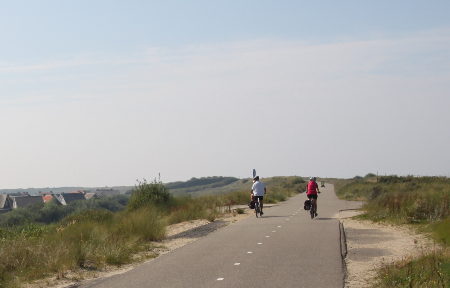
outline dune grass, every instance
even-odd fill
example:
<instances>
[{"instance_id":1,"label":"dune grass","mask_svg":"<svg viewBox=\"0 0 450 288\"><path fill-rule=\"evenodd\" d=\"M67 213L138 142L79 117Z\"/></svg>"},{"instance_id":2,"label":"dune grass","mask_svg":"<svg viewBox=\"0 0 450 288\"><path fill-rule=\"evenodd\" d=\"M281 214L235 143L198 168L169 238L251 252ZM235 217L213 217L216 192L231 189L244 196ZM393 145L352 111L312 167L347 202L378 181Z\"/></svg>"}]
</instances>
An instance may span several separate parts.
<instances>
[{"instance_id":1,"label":"dune grass","mask_svg":"<svg viewBox=\"0 0 450 288\"><path fill-rule=\"evenodd\" d=\"M103 209L83 210L69 215L55 223L46 225L33 223L19 226L7 225L0 228L0 287L19 287L22 283L52 275L62 278L69 272L84 270L100 270L108 265L120 266L137 260L138 252L151 251L152 242L164 239L167 225L195 219L206 219L213 221L227 210L227 205L247 204L250 196L251 181L247 181L249 189L223 194L195 197L187 196L173 197L162 183L157 181L149 182L144 180L138 183L126 209L114 212ZM269 191L267 203L282 201L303 189L304 181L299 177L276 177L266 179ZM145 257L151 257L153 253L145 253Z\"/></svg>"},{"instance_id":2,"label":"dune grass","mask_svg":"<svg viewBox=\"0 0 450 288\"><path fill-rule=\"evenodd\" d=\"M412 260L407 260L386 266L379 271L377 280L373 287L381 288L402 287L415 287L419 288L426 287L430 287L443 288L450 287L450 260L449 249L445 250L440 250Z\"/></svg>"},{"instance_id":3,"label":"dune grass","mask_svg":"<svg viewBox=\"0 0 450 288\"><path fill-rule=\"evenodd\" d=\"M374 221L388 221L400 223L430 223L443 220L450 216L450 179L443 177L392 177L380 177L378 182L363 180L355 180L345 185L338 190L337 195L343 199L352 200L365 200L364 210L366 211L365 217Z\"/></svg>"},{"instance_id":4,"label":"dune grass","mask_svg":"<svg viewBox=\"0 0 450 288\"><path fill-rule=\"evenodd\" d=\"M12 228L2 230L4 236L1 240L0 251L0 287L13 287L24 281L29 281L55 274L62 278L67 271L79 269L93 270L102 268L106 265L119 265L130 263L134 254L148 246L150 241L163 239L165 232L165 224L160 216L156 214L155 209L144 208L134 211L128 211L115 214L103 211L91 211L69 217L57 225L45 226L34 226L30 229L21 230Z\"/></svg>"},{"instance_id":5,"label":"dune grass","mask_svg":"<svg viewBox=\"0 0 450 288\"><path fill-rule=\"evenodd\" d=\"M337 193L340 198L351 200L365 200L366 204L362 207L366 213L358 217L360 218L397 224L407 224L420 231L427 232L442 248L414 259L410 259L389 265L380 270L377 277L377 283L372 287L450 287L450 179L443 177L411 177L386 176L377 178L356 178L341 186Z\"/></svg>"}]
</instances>

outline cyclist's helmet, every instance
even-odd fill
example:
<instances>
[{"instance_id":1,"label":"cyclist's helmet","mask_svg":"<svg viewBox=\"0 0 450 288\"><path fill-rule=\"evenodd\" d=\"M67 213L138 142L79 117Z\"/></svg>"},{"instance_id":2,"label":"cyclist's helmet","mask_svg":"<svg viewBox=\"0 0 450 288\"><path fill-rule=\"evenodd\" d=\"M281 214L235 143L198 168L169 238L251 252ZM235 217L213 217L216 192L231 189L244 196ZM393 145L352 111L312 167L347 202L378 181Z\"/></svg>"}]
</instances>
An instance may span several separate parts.
<instances>
[{"instance_id":1,"label":"cyclist's helmet","mask_svg":"<svg viewBox=\"0 0 450 288\"><path fill-rule=\"evenodd\" d=\"M255 176L253 179L253 180L258 181L259 181L259 176Z\"/></svg>"},{"instance_id":2,"label":"cyclist's helmet","mask_svg":"<svg viewBox=\"0 0 450 288\"><path fill-rule=\"evenodd\" d=\"M310 177L310 179L308 180L312 181L316 181L316 177Z\"/></svg>"}]
</instances>

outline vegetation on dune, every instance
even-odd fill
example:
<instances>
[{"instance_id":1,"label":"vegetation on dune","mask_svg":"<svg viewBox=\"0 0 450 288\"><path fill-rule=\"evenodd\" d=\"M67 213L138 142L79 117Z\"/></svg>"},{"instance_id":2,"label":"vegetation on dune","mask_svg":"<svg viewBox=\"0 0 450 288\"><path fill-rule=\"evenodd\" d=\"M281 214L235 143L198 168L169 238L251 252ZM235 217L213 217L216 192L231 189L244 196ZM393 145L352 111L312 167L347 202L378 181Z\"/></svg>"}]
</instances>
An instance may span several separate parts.
<instances>
[{"instance_id":1,"label":"vegetation on dune","mask_svg":"<svg viewBox=\"0 0 450 288\"><path fill-rule=\"evenodd\" d=\"M369 178L357 179L339 189L337 195L344 199L355 200L366 200L364 208L366 212L365 217L375 221L385 220L403 223L415 223L440 221L449 217L450 213L450 179L443 177L412 177L384 176L377 179Z\"/></svg>"},{"instance_id":2,"label":"vegetation on dune","mask_svg":"<svg viewBox=\"0 0 450 288\"><path fill-rule=\"evenodd\" d=\"M373 287L450 287L450 179L445 177L415 177L411 176L401 177L395 175L378 177L371 174L364 177L356 177L345 181L336 192L339 197L350 200L366 200L363 208L365 212L360 218L375 221L386 221L391 223L412 225L419 230L428 232L443 247L415 259L406 260L385 267L378 273L378 281Z\"/></svg>"},{"instance_id":3,"label":"vegetation on dune","mask_svg":"<svg viewBox=\"0 0 450 288\"><path fill-rule=\"evenodd\" d=\"M184 221L198 219L207 219L213 221L228 209L228 205L247 204L249 200L251 181L245 179L223 184L241 188L230 193L223 193L194 197L189 194L176 197L169 193L169 189L159 181L139 181L133 190L131 196L119 195L106 198L74 202L66 206L59 206L54 203L48 203L24 209L18 209L0 216L0 287L19 287L21 283L55 274L62 279L68 271L101 269L107 265L121 265L147 257L152 257L152 242L164 239L167 225ZM268 187L267 200L272 203L282 200L304 190L304 180L299 177L275 177L264 179ZM208 178L200 181L191 181L191 184L204 183L208 188L204 191L218 191L210 189L215 182ZM221 179L222 183L226 183L232 179ZM145 251L149 253L136 254Z\"/></svg>"},{"instance_id":4,"label":"vegetation on dune","mask_svg":"<svg viewBox=\"0 0 450 288\"><path fill-rule=\"evenodd\" d=\"M373 287L387 288L396 287L415 287L419 288L424 287L432 287L441 288L450 287L450 259L449 250L434 252L416 259L410 260L406 260L383 267L379 273L377 280Z\"/></svg>"},{"instance_id":5,"label":"vegetation on dune","mask_svg":"<svg viewBox=\"0 0 450 288\"><path fill-rule=\"evenodd\" d=\"M98 269L108 265L121 265L132 261L132 256L137 252L149 247L149 241L163 239L165 232L165 224L157 214L155 210L142 208L137 210L114 213L103 210L94 210L71 215L59 223L51 225L40 225L32 224L21 227L2 229L0 252L0 286L4 287L13 286L21 281L30 281L51 274L55 274L62 278L67 271L79 269Z\"/></svg>"}]
</instances>

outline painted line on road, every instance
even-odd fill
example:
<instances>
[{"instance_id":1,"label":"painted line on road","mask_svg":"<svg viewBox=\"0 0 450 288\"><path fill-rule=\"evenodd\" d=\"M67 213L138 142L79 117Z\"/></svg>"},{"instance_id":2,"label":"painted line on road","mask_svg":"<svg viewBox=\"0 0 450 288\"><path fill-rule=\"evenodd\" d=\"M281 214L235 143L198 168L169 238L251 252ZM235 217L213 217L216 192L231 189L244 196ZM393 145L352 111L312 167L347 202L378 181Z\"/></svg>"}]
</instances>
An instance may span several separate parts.
<instances>
[{"instance_id":1,"label":"painted line on road","mask_svg":"<svg viewBox=\"0 0 450 288\"><path fill-rule=\"evenodd\" d=\"M269 238L271 237L267 235L264 237Z\"/></svg>"},{"instance_id":2,"label":"painted line on road","mask_svg":"<svg viewBox=\"0 0 450 288\"><path fill-rule=\"evenodd\" d=\"M283 227L280 225L281 226L276 226L279 228Z\"/></svg>"},{"instance_id":3,"label":"painted line on road","mask_svg":"<svg viewBox=\"0 0 450 288\"><path fill-rule=\"evenodd\" d=\"M258 243L257 244L257 245L261 245L264 244L260 242Z\"/></svg>"},{"instance_id":4,"label":"painted line on road","mask_svg":"<svg viewBox=\"0 0 450 288\"><path fill-rule=\"evenodd\" d=\"M217 278L217 281L223 281L225 279L223 278Z\"/></svg>"},{"instance_id":5,"label":"painted line on road","mask_svg":"<svg viewBox=\"0 0 450 288\"><path fill-rule=\"evenodd\" d=\"M252 254L253 252L252 251L248 251L247 254Z\"/></svg>"},{"instance_id":6,"label":"painted line on road","mask_svg":"<svg viewBox=\"0 0 450 288\"><path fill-rule=\"evenodd\" d=\"M238 266L242 263L234 263L234 266Z\"/></svg>"},{"instance_id":7,"label":"painted line on road","mask_svg":"<svg viewBox=\"0 0 450 288\"><path fill-rule=\"evenodd\" d=\"M275 233L276 231L277 230L273 230L272 233Z\"/></svg>"}]
</instances>

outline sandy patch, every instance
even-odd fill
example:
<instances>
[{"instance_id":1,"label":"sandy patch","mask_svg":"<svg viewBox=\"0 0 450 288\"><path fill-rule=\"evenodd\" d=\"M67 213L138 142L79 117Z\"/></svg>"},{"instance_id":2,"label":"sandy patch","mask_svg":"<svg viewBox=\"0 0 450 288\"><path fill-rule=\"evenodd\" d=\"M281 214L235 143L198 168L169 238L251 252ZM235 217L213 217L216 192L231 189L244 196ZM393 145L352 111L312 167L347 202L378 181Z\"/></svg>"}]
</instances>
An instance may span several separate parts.
<instances>
[{"instance_id":1,"label":"sandy patch","mask_svg":"<svg viewBox=\"0 0 450 288\"><path fill-rule=\"evenodd\" d=\"M88 271L82 270L65 273L63 278L58 279L55 277L39 280L29 284L24 284L23 287L30 288L38 288L51 287L56 288L77 287L81 281L92 280L92 279L109 277L115 275L124 273L131 270L137 266L143 263L151 261L160 255L168 253L187 244L199 239L218 229L246 218L249 216L248 209L245 209L246 214L238 214L235 212L226 214L212 222L203 219L188 221L167 226L166 239L159 242L154 242L155 248L138 254L135 258L141 260L134 263L119 267L113 266L108 266L99 271Z\"/></svg>"},{"instance_id":2,"label":"sandy patch","mask_svg":"<svg viewBox=\"0 0 450 288\"><path fill-rule=\"evenodd\" d=\"M355 220L350 218L359 212L354 211L342 211L339 216L340 220L343 224L346 236L347 244L347 255L345 259L347 274L345 282L345 288L356 288L369 287L374 284L374 278L378 269L387 264L418 256L427 251L434 248L435 244L424 235L418 234L406 227L393 226L375 223L368 221Z\"/></svg>"}]
</instances>

